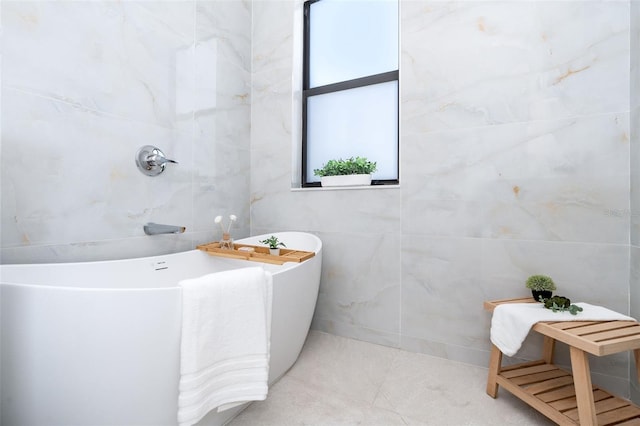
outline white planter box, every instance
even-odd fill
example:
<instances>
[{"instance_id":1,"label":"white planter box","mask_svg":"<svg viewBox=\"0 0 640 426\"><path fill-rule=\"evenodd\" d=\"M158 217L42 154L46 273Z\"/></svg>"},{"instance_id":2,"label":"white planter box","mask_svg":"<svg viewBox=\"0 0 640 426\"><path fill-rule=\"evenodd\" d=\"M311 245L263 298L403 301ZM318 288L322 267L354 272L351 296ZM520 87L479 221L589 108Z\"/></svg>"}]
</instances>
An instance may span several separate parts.
<instances>
[{"instance_id":1,"label":"white planter box","mask_svg":"<svg viewBox=\"0 0 640 426\"><path fill-rule=\"evenodd\" d=\"M371 185L371 174L356 174L353 175L325 176L321 177L321 186L324 187L353 186L366 186Z\"/></svg>"}]
</instances>

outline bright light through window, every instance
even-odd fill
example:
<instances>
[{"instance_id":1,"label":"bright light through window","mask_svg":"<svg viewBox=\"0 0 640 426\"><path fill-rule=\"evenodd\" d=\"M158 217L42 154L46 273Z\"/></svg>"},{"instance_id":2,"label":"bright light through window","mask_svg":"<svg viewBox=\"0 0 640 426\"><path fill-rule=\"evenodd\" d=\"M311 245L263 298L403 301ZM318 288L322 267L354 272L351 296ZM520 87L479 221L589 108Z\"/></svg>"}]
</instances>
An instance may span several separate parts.
<instances>
[{"instance_id":1,"label":"bright light through window","mask_svg":"<svg viewBox=\"0 0 640 426\"><path fill-rule=\"evenodd\" d=\"M305 29L303 107L303 186L318 186L320 178L313 175L313 170L322 167L328 160L353 157L365 157L377 163L378 169L372 177L375 184L398 183L399 174L398 135L398 94L399 90L398 53L398 0L310 0L305 3Z\"/></svg>"}]
</instances>

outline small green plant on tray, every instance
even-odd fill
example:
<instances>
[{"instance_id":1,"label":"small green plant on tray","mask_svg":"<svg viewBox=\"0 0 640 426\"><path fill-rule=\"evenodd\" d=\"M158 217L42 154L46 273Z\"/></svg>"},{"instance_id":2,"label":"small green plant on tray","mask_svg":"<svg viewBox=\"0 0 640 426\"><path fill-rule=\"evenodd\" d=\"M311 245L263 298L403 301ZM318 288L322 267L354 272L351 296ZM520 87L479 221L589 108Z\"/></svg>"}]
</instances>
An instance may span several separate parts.
<instances>
[{"instance_id":1,"label":"small green plant on tray","mask_svg":"<svg viewBox=\"0 0 640 426\"><path fill-rule=\"evenodd\" d=\"M270 249L277 249L279 245L280 246L286 247L286 246L282 241L281 243L277 237L272 235L272 236L264 240L260 240L259 242L263 244L267 244L268 245Z\"/></svg>"}]
</instances>

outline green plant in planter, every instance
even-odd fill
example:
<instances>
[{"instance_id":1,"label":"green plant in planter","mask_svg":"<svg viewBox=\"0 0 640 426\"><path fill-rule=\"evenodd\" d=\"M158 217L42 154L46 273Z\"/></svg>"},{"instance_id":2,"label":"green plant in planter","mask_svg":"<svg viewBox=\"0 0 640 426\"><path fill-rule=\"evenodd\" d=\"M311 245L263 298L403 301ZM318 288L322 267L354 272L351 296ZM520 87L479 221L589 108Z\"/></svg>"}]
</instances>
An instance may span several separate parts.
<instances>
[{"instance_id":1,"label":"green plant in planter","mask_svg":"<svg viewBox=\"0 0 640 426\"><path fill-rule=\"evenodd\" d=\"M279 245L280 246L287 247L284 243L279 241L277 237L272 235L272 236L264 240L260 240L259 242L263 244L267 244L268 245L270 249L277 249Z\"/></svg>"},{"instance_id":2,"label":"green plant in planter","mask_svg":"<svg viewBox=\"0 0 640 426\"><path fill-rule=\"evenodd\" d=\"M527 279L526 283L526 287L532 290L539 291L552 291L557 289L554 282L550 277L543 275L532 275Z\"/></svg>"},{"instance_id":3,"label":"green plant in planter","mask_svg":"<svg viewBox=\"0 0 640 426\"><path fill-rule=\"evenodd\" d=\"M543 302L552 296L552 291L556 289L555 283L553 281L550 277L543 275L532 275L527 279L526 284L527 288L531 289L534 300L541 302Z\"/></svg>"},{"instance_id":4,"label":"green plant in planter","mask_svg":"<svg viewBox=\"0 0 640 426\"><path fill-rule=\"evenodd\" d=\"M571 303L570 299L562 296L554 296L544 301L544 307L551 310L555 312L569 311L571 315L577 315L578 312L582 312L583 308Z\"/></svg>"},{"instance_id":5,"label":"green plant in planter","mask_svg":"<svg viewBox=\"0 0 640 426\"><path fill-rule=\"evenodd\" d=\"M322 177L327 176L347 175L356 174L371 174L377 170L377 163L368 161L367 158L361 157L352 157L345 160L341 159L337 160L330 160L319 169L314 169L314 175Z\"/></svg>"}]
</instances>

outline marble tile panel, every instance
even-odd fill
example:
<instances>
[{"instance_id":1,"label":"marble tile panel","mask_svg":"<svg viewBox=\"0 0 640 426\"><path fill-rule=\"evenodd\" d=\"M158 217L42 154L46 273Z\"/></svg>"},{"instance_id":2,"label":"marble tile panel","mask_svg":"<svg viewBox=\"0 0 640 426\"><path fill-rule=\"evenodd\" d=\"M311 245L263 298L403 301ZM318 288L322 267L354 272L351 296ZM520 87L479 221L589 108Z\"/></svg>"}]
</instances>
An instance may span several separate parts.
<instances>
[{"instance_id":1,"label":"marble tile panel","mask_svg":"<svg viewBox=\"0 0 640 426\"><path fill-rule=\"evenodd\" d=\"M629 103L629 11L626 2L420 2L408 1L402 3L402 56L401 61L403 134L421 133L447 129L536 120L554 119L616 111L627 111Z\"/></svg>"},{"instance_id":2,"label":"marble tile panel","mask_svg":"<svg viewBox=\"0 0 640 426\"><path fill-rule=\"evenodd\" d=\"M320 233L323 244L323 266L321 282L315 314L315 319L343 323L391 334L400 333L400 239L398 235L380 234L338 234Z\"/></svg>"},{"instance_id":3,"label":"marble tile panel","mask_svg":"<svg viewBox=\"0 0 640 426\"><path fill-rule=\"evenodd\" d=\"M25 246L7 247L0 248L0 263L7 264L52 263L79 262L128 259L182 252L195 248L194 236L190 233L176 235L160 235L152 237L147 236L84 242L75 242L67 244L42 244Z\"/></svg>"},{"instance_id":4,"label":"marble tile panel","mask_svg":"<svg viewBox=\"0 0 640 426\"><path fill-rule=\"evenodd\" d=\"M638 247L640 247L640 52L640 2L632 0L630 5L631 13L631 121L631 146L630 153L631 175L630 208L630 223L631 261L630 282L631 312L636 318L640 317L640 253ZM634 392L633 396L636 403L640 402L640 388L634 374L631 374Z\"/></svg>"},{"instance_id":5,"label":"marble tile panel","mask_svg":"<svg viewBox=\"0 0 640 426\"><path fill-rule=\"evenodd\" d=\"M192 226L191 193L191 135L151 124L130 121L76 107L69 104L6 88L3 93L4 115L2 156L3 246L30 244L46 244L119 238L142 235L142 225L149 221ZM164 174L154 178L148 177L138 171L133 160L140 145L150 142L156 144L171 158L178 160L181 164L168 166Z\"/></svg>"},{"instance_id":6,"label":"marble tile panel","mask_svg":"<svg viewBox=\"0 0 640 426\"><path fill-rule=\"evenodd\" d=\"M291 71L290 68L279 68L279 69L260 74L254 72L252 79L252 144L253 149L261 150L277 148L286 148L290 152L283 157L291 162L292 93L290 81L286 80Z\"/></svg>"},{"instance_id":7,"label":"marble tile panel","mask_svg":"<svg viewBox=\"0 0 640 426\"><path fill-rule=\"evenodd\" d=\"M628 315L628 289L626 284L629 278L629 249L627 245L540 242L534 241L511 241L485 240L482 247L483 277L485 294L492 299L500 298L506 294L527 295L531 293L523 286L527 277L534 274L546 274L553 278L558 288L556 293L566 295L576 301L598 304Z\"/></svg>"},{"instance_id":8,"label":"marble tile panel","mask_svg":"<svg viewBox=\"0 0 640 426\"><path fill-rule=\"evenodd\" d=\"M194 225L195 229L214 229L214 216L234 214L238 217L238 222L233 226L249 228L250 217L249 206L250 180L249 119L249 107L240 106L227 110L218 110L198 114L195 121L197 136L194 141L194 168L193 181Z\"/></svg>"},{"instance_id":9,"label":"marble tile panel","mask_svg":"<svg viewBox=\"0 0 640 426\"><path fill-rule=\"evenodd\" d=\"M194 111L226 110L241 107L249 108L251 104L251 68L236 58L238 47L250 51L249 46L232 46L228 40L224 39L211 38L206 40L200 40L195 46L195 65L192 95L195 104Z\"/></svg>"},{"instance_id":10,"label":"marble tile panel","mask_svg":"<svg viewBox=\"0 0 640 426\"><path fill-rule=\"evenodd\" d=\"M619 212L622 219L630 219L630 240L632 245L640 246L640 106L631 110L631 124L630 163L631 167L630 176L630 207L628 211L623 210Z\"/></svg>"},{"instance_id":11,"label":"marble tile panel","mask_svg":"<svg viewBox=\"0 0 640 426\"><path fill-rule=\"evenodd\" d=\"M5 57L3 79L4 86L69 103L87 109L171 127L177 119L176 104L176 52L193 44L193 18L195 10L195 2L11 2L3 2L3 49Z\"/></svg>"},{"instance_id":12,"label":"marble tile panel","mask_svg":"<svg viewBox=\"0 0 640 426\"><path fill-rule=\"evenodd\" d=\"M311 325L311 329L335 335L385 346L397 348L401 347L401 336L399 332L390 332L372 329L358 324L347 323L330 319L321 319L315 316Z\"/></svg>"},{"instance_id":13,"label":"marble tile panel","mask_svg":"<svg viewBox=\"0 0 640 426\"><path fill-rule=\"evenodd\" d=\"M478 349L445 343L430 341L424 339L411 337L403 334L400 339L400 348L407 351L415 353L419 353L445 359L452 361L465 363L482 367L487 367L489 362L489 353L487 349ZM487 348L489 344L487 341Z\"/></svg>"},{"instance_id":14,"label":"marble tile panel","mask_svg":"<svg viewBox=\"0 0 640 426\"><path fill-rule=\"evenodd\" d=\"M403 235L402 246L402 277L401 328L403 337L418 338L436 343L445 343L466 347L484 348L486 340L485 332L488 328L488 321L482 309L482 303L485 299L482 270L483 272L482 240L469 239L433 238Z\"/></svg>"},{"instance_id":15,"label":"marble tile panel","mask_svg":"<svg viewBox=\"0 0 640 426\"><path fill-rule=\"evenodd\" d=\"M2 147L2 235L3 259L64 260L133 257L158 253L159 246L168 252L193 248L195 243L211 241L216 236L212 220L220 210L230 210L243 220L236 224L234 237L249 235L250 47L251 4L247 2L162 2L8 2L3 2L3 104L12 106L8 115L3 112ZM180 164L168 166L163 174L153 179L142 175L132 163L136 150L144 144L157 145ZM154 238L155 245L142 232L142 225L149 221L187 226L186 235ZM128 239L131 243L123 250L119 245ZM87 254L77 247L91 247Z\"/></svg>"},{"instance_id":16,"label":"marble tile panel","mask_svg":"<svg viewBox=\"0 0 640 426\"><path fill-rule=\"evenodd\" d=\"M422 340L427 344L445 344L478 350L488 350L490 315L483 311L482 304L487 300L530 295L523 283L529 275L542 273L553 277L558 287L557 294L563 294L575 300L601 305L628 314L627 287L629 266L628 247L621 245L578 244L519 241L445 238L433 238L404 235L403 239L402 260L402 315L401 326L403 342L410 338ZM525 346L519 355L528 358L538 356L539 346ZM615 375L606 368L625 368L624 362L614 361L602 365L602 372Z\"/></svg>"},{"instance_id":17,"label":"marble tile panel","mask_svg":"<svg viewBox=\"0 0 640 426\"><path fill-rule=\"evenodd\" d=\"M522 123L407 136L403 145L402 178L403 206L403 231L421 234L510 239L522 239L622 243L628 240L628 222L606 213L618 209L626 209L628 204L629 146L629 114L621 113L579 119Z\"/></svg>"},{"instance_id":18,"label":"marble tile panel","mask_svg":"<svg viewBox=\"0 0 640 426\"><path fill-rule=\"evenodd\" d=\"M229 63L240 69L247 70L251 69L251 35L252 13L252 2L248 0L218 0L214 1L196 1L196 36L197 40L217 39L226 47L227 51L226 57Z\"/></svg>"},{"instance_id":19,"label":"marble tile panel","mask_svg":"<svg viewBox=\"0 0 640 426\"><path fill-rule=\"evenodd\" d=\"M218 240L220 236L220 231L213 228L200 232L187 231L182 234L134 237L86 242L75 242L67 244L57 244L49 245L43 244L0 248L0 264L48 263L77 262L127 259L168 254L192 250L198 245ZM248 227L237 227L232 229L232 235L236 240L250 235Z\"/></svg>"},{"instance_id":20,"label":"marble tile panel","mask_svg":"<svg viewBox=\"0 0 640 426\"><path fill-rule=\"evenodd\" d=\"M635 0L630 1L630 62L631 66L630 79L630 90L631 110L640 107L640 52L640 26L640 3Z\"/></svg>"},{"instance_id":21,"label":"marble tile panel","mask_svg":"<svg viewBox=\"0 0 640 426\"><path fill-rule=\"evenodd\" d=\"M324 190L314 191L292 191L288 188L283 188L283 183L278 186L268 184L269 180L259 180L252 175L252 187L251 204L252 226L261 228L286 229L290 228L331 233L365 233L382 234L399 232L401 212L400 191L396 189L373 189L328 191Z\"/></svg>"},{"instance_id":22,"label":"marble tile panel","mask_svg":"<svg viewBox=\"0 0 640 426\"><path fill-rule=\"evenodd\" d=\"M252 68L254 73L262 73L275 69L291 67L293 43L292 44L294 23L293 19L297 1L283 0L254 1L252 7L253 17L251 38L252 42Z\"/></svg>"}]
</instances>

